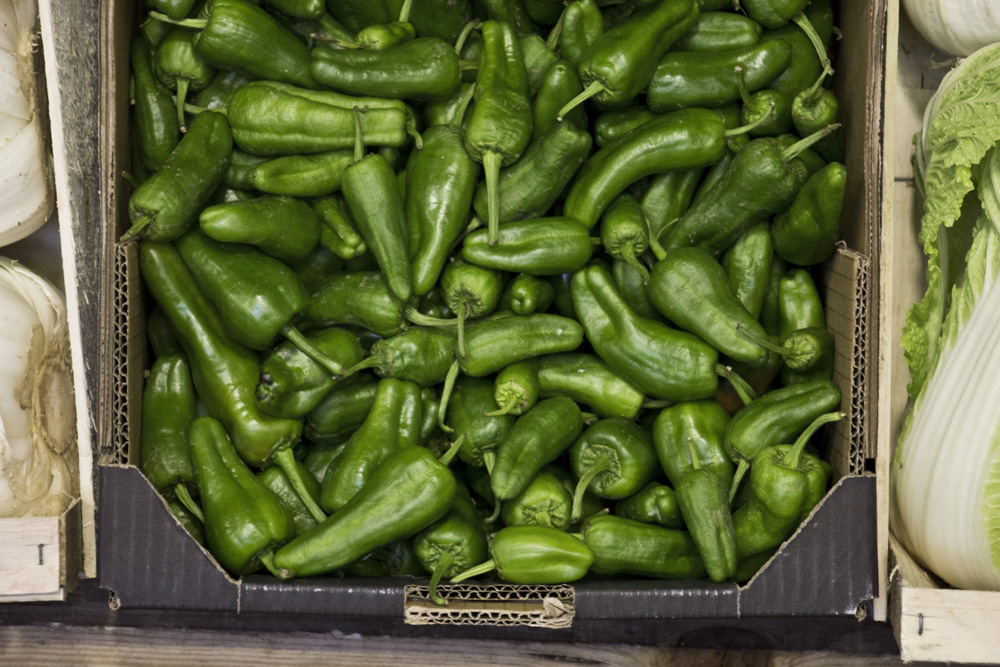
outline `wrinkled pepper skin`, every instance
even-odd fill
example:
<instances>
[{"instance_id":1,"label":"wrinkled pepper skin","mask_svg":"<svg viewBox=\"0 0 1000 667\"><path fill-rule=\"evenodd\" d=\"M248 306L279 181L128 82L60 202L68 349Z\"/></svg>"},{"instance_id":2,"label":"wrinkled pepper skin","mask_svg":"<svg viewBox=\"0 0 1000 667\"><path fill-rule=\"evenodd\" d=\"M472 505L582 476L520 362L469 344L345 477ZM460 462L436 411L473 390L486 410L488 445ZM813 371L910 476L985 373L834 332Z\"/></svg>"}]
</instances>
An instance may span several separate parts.
<instances>
[{"instance_id":1,"label":"wrinkled pepper skin","mask_svg":"<svg viewBox=\"0 0 1000 667\"><path fill-rule=\"evenodd\" d=\"M778 280L778 324L780 337L784 339L794 332L805 329L826 329L824 305L816 285L808 270L799 268L789 271ZM786 386L816 380L832 380L834 355L830 354L824 363L808 371L796 371L784 365L781 370L781 380Z\"/></svg>"},{"instance_id":2,"label":"wrinkled pepper skin","mask_svg":"<svg viewBox=\"0 0 1000 667\"><path fill-rule=\"evenodd\" d=\"M232 137L226 117L216 112L206 112L198 115L190 125L187 132L160 168L134 191L129 200L129 216L132 226L122 237L123 242L140 236L144 240L166 243L179 237L198 220L199 215L220 183L230 161L232 152Z\"/></svg>"},{"instance_id":3,"label":"wrinkled pepper skin","mask_svg":"<svg viewBox=\"0 0 1000 667\"><path fill-rule=\"evenodd\" d=\"M446 328L412 327L405 332L377 341L371 348L370 362L379 376L385 378L392 378L412 382L423 388L437 385L444 381L451 366L455 359L455 350L456 336L454 331Z\"/></svg>"},{"instance_id":4,"label":"wrinkled pepper skin","mask_svg":"<svg viewBox=\"0 0 1000 667\"><path fill-rule=\"evenodd\" d=\"M578 67L590 48L604 32L605 28L604 18L597 3L593 0L575 0L567 5L562 18L562 32L559 39L559 48L560 56L574 65Z\"/></svg>"},{"instance_id":5,"label":"wrinkled pepper skin","mask_svg":"<svg viewBox=\"0 0 1000 667\"><path fill-rule=\"evenodd\" d=\"M564 215L577 219L590 230L608 206L625 189L642 178L674 169L686 169L712 166L725 152L725 129L722 116L709 109L684 109L652 120L619 138L598 151L585 162L572 183L565 205Z\"/></svg>"},{"instance_id":6,"label":"wrinkled pepper skin","mask_svg":"<svg viewBox=\"0 0 1000 667\"><path fill-rule=\"evenodd\" d=\"M579 579L586 575L593 561L593 554L583 542L557 529L543 526L516 526L504 528L494 535L490 550L499 578L514 584L545 584L568 583Z\"/></svg>"},{"instance_id":7,"label":"wrinkled pepper skin","mask_svg":"<svg viewBox=\"0 0 1000 667\"><path fill-rule=\"evenodd\" d=\"M582 86L575 67L564 59L552 64L545 73L533 102L532 141L537 141L563 120L558 120L558 114L561 108L582 91ZM564 119L568 124L573 124L584 131L588 129L583 107L576 107Z\"/></svg>"},{"instance_id":8,"label":"wrinkled pepper skin","mask_svg":"<svg viewBox=\"0 0 1000 667\"><path fill-rule=\"evenodd\" d=\"M679 39L674 46L674 51L723 51L748 47L758 43L763 30L761 25L753 20L740 14L725 12L703 12L696 23L689 32Z\"/></svg>"},{"instance_id":9,"label":"wrinkled pepper skin","mask_svg":"<svg viewBox=\"0 0 1000 667\"><path fill-rule=\"evenodd\" d=\"M599 266L591 266L574 273L572 280L572 296L576 312L584 326L587 338L599 356L612 367L650 396L666 400L689 400L713 396L718 385L716 370L718 352L691 334L674 330L661 323L639 317L624 301L614 286L606 269Z\"/></svg>"},{"instance_id":10,"label":"wrinkled pepper skin","mask_svg":"<svg viewBox=\"0 0 1000 667\"><path fill-rule=\"evenodd\" d=\"M630 497L620 501L615 506L615 515L629 520L675 529L683 528L683 521L676 500L674 490L670 487L654 481L648 484L638 492Z\"/></svg>"},{"instance_id":11,"label":"wrinkled pepper skin","mask_svg":"<svg viewBox=\"0 0 1000 667\"><path fill-rule=\"evenodd\" d=\"M380 336L393 336L405 330L408 325L404 314L407 304L392 293L380 273L372 271L338 273L319 287L312 297L306 313L306 320L317 323L354 325L373 332Z\"/></svg>"},{"instance_id":12,"label":"wrinkled pepper skin","mask_svg":"<svg viewBox=\"0 0 1000 667\"><path fill-rule=\"evenodd\" d=\"M153 363L142 398L143 414L140 436L140 469L154 487L168 500L175 496L175 488L180 484L191 490L198 490L190 457L187 432L197 413L195 394L188 363L182 353L173 355L160 357Z\"/></svg>"},{"instance_id":13,"label":"wrinkled pepper skin","mask_svg":"<svg viewBox=\"0 0 1000 667\"><path fill-rule=\"evenodd\" d=\"M495 382L495 390L494 397L501 414L521 415L535 405L538 401L541 390L538 375L538 363L537 359L532 358L509 365L498 373Z\"/></svg>"},{"instance_id":14,"label":"wrinkled pepper skin","mask_svg":"<svg viewBox=\"0 0 1000 667\"><path fill-rule=\"evenodd\" d=\"M755 321L759 318L770 280L772 259L774 255L771 233L766 224L759 224L749 228L723 255L722 264L733 291L741 303Z\"/></svg>"},{"instance_id":15,"label":"wrinkled pepper skin","mask_svg":"<svg viewBox=\"0 0 1000 667\"><path fill-rule=\"evenodd\" d=\"M560 352L567 352L576 349L583 342L583 330L577 322L560 316L547 314L534 314L476 322L467 328L465 336L466 357L459 359L462 372L472 377L482 377L499 371L512 363L533 357Z\"/></svg>"},{"instance_id":16,"label":"wrinkled pepper skin","mask_svg":"<svg viewBox=\"0 0 1000 667\"><path fill-rule=\"evenodd\" d=\"M515 498L524 490L539 471L571 446L582 430L582 416L579 407L570 399L563 396L542 400L519 418L499 447L496 464L491 475L491 487L496 498L503 501Z\"/></svg>"},{"instance_id":17,"label":"wrinkled pepper skin","mask_svg":"<svg viewBox=\"0 0 1000 667\"><path fill-rule=\"evenodd\" d=\"M789 209L776 217L771 226L771 236L774 242L774 251L784 260L794 265L807 266L820 263L832 256L842 235L842 217L846 185L846 169L843 164L835 162L828 165L810 177L796 196Z\"/></svg>"},{"instance_id":18,"label":"wrinkled pepper skin","mask_svg":"<svg viewBox=\"0 0 1000 667\"><path fill-rule=\"evenodd\" d=\"M205 235L221 243L234 243L254 245L262 251L288 265L293 265L306 258L319 242L320 231L319 219L311 207L302 200L280 196L265 196L250 200L210 206L201 211L198 224Z\"/></svg>"},{"instance_id":19,"label":"wrinkled pepper skin","mask_svg":"<svg viewBox=\"0 0 1000 667\"><path fill-rule=\"evenodd\" d=\"M736 541L732 517L729 507L729 489L713 470L706 468L700 468L696 461L694 466L683 474L675 489L677 501L686 526L697 547L710 578L717 584L730 579L736 571L737 563Z\"/></svg>"},{"instance_id":20,"label":"wrinkled pepper skin","mask_svg":"<svg viewBox=\"0 0 1000 667\"><path fill-rule=\"evenodd\" d=\"M457 487L454 475L426 449L415 446L405 448L393 455L374 472L365 486L345 505L315 528L291 541L275 554L275 565L285 577L319 575L337 570L379 547L411 537L444 516L452 505Z\"/></svg>"},{"instance_id":21,"label":"wrinkled pepper skin","mask_svg":"<svg viewBox=\"0 0 1000 667\"><path fill-rule=\"evenodd\" d=\"M571 467L574 475L583 483L583 479L590 471L592 476L587 488L598 497L616 500L629 497L641 490L656 474L658 467L652 439L645 430L625 418L615 417L595 422L584 431L569 450Z\"/></svg>"},{"instance_id":22,"label":"wrinkled pepper skin","mask_svg":"<svg viewBox=\"0 0 1000 667\"><path fill-rule=\"evenodd\" d=\"M306 417L304 430L306 436L310 441L322 446L344 443L359 426L364 422L374 403L379 383L377 379L367 374L363 374L349 378L330 391Z\"/></svg>"},{"instance_id":23,"label":"wrinkled pepper skin","mask_svg":"<svg viewBox=\"0 0 1000 667\"><path fill-rule=\"evenodd\" d=\"M493 397L493 383L483 378L473 378L461 377L456 384L454 392L447 406L447 422L454 430L453 438L465 437L458 454L459 458L470 466L492 469L497 449L515 423L515 417L510 414L489 415L495 408Z\"/></svg>"},{"instance_id":24,"label":"wrinkled pepper skin","mask_svg":"<svg viewBox=\"0 0 1000 667\"><path fill-rule=\"evenodd\" d=\"M555 275L575 271L583 267L592 256L593 246L588 231L572 218L542 218L530 220L523 220L506 224L500 230L496 244L490 244L487 229L481 229L473 232L466 237L462 249L462 257L468 262L489 268L538 276Z\"/></svg>"},{"instance_id":25,"label":"wrinkled pepper skin","mask_svg":"<svg viewBox=\"0 0 1000 667\"><path fill-rule=\"evenodd\" d=\"M586 520L582 527L583 541L593 551L594 561L591 569L594 573L606 575L629 574L665 579L691 579L705 577L706 571L695 543L687 532L644 523L608 514L598 514Z\"/></svg>"},{"instance_id":26,"label":"wrinkled pepper skin","mask_svg":"<svg viewBox=\"0 0 1000 667\"><path fill-rule=\"evenodd\" d=\"M139 248L140 270L153 297L163 310L183 347L190 363L194 384L209 413L220 421L231 436L240 457L250 465L262 467L278 452L297 443L302 433L302 422L294 420L271 418L257 408L254 398L259 362L255 353L229 339L224 332L217 312L201 292L177 251L170 245L142 242Z\"/></svg>"},{"instance_id":27,"label":"wrinkled pepper skin","mask_svg":"<svg viewBox=\"0 0 1000 667\"><path fill-rule=\"evenodd\" d=\"M647 291L654 306L672 322L682 329L692 332L730 358L760 367L767 361L768 351L755 342L766 339L766 334L755 318L743 306L731 287L724 269L708 252L696 247L671 249L653 269Z\"/></svg>"},{"instance_id":28,"label":"wrinkled pepper skin","mask_svg":"<svg viewBox=\"0 0 1000 667\"><path fill-rule=\"evenodd\" d=\"M130 55L134 93L133 122L137 129L139 154L143 166L152 171L159 169L170 155L180 140L180 133L176 110L169 91L155 78L153 71L153 47L144 36L138 36L133 39L130 49Z\"/></svg>"},{"instance_id":29,"label":"wrinkled pepper skin","mask_svg":"<svg viewBox=\"0 0 1000 667\"><path fill-rule=\"evenodd\" d=\"M366 485L380 466L397 451L418 445L422 423L422 404L419 387L412 383L391 379L385 379L380 381L373 405L365 421L349 439L344 452L327 472L323 484L322 505L328 512L338 512Z\"/></svg>"},{"instance_id":30,"label":"wrinkled pepper skin","mask_svg":"<svg viewBox=\"0 0 1000 667\"><path fill-rule=\"evenodd\" d=\"M251 169L247 177L252 188L266 194L285 195L300 197L319 197L327 195L340 189L342 174L352 161L353 153L345 149L305 155L294 155L278 157L262 162Z\"/></svg>"},{"instance_id":31,"label":"wrinkled pepper skin","mask_svg":"<svg viewBox=\"0 0 1000 667\"><path fill-rule=\"evenodd\" d=\"M559 479L550 473L542 471L533 478L522 492L502 506L501 517L506 526L525 525L535 525L552 527L564 531L570 526L573 497L563 486Z\"/></svg>"},{"instance_id":32,"label":"wrinkled pepper skin","mask_svg":"<svg viewBox=\"0 0 1000 667\"><path fill-rule=\"evenodd\" d=\"M272 551L292 537L294 528L292 515L275 494L257 480L251 470L240 460L221 423L209 417L199 417L192 423L190 431L191 455L205 518L206 541L211 552L228 571L237 576L251 573L258 569L262 560L270 561Z\"/></svg>"},{"instance_id":33,"label":"wrinkled pepper skin","mask_svg":"<svg viewBox=\"0 0 1000 667\"><path fill-rule=\"evenodd\" d=\"M733 479L734 467L727 454L724 444L726 429L729 422L729 414L714 401L679 402L662 410L655 420L653 428L653 440L662 469L676 489L685 472L694 468L691 450L697 455L701 467L715 472L728 489Z\"/></svg>"},{"instance_id":34,"label":"wrinkled pepper skin","mask_svg":"<svg viewBox=\"0 0 1000 667\"><path fill-rule=\"evenodd\" d=\"M579 403L586 405L600 417L621 417L632 419L638 415L645 397L644 393L630 381L615 371L599 358L593 355L577 353L544 355L537 360L537 374L540 397L547 398L559 395L567 396Z\"/></svg>"}]
</instances>

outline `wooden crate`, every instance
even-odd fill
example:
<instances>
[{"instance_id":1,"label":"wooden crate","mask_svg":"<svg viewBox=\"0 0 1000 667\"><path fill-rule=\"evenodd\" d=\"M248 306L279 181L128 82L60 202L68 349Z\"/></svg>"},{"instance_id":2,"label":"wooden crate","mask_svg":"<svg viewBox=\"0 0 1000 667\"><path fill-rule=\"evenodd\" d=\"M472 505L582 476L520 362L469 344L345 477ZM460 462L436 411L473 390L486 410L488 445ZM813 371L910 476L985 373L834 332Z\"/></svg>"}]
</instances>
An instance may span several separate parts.
<instances>
[{"instance_id":1,"label":"wooden crate","mask_svg":"<svg viewBox=\"0 0 1000 667\"><path fill-rule=\"evenodd\" d=\"M925 259L917 240L921 207L912 168L913 136L921 127L923 110L951 65L949 57L935 51L915 30L895 1L890 8L891 22L898 20L898 52L887 56L887 85L895 85L895 95L888 95L887 118L885 140L886 170L893 180L885 196L885 222L882 233L880 338L879 379L879 458L887 473L907 408L906 385L910 379L899 342L907 309L925 293ZM889 616L904 661L936 661L960 663L991 663L1000 661L1000 593L951 589L921 568L898 542L890 537L888 558ZM879 505L880 516L889 516L888 486L884 488Z\"/></svg>"},{"instance_id":2,"label":"wooden crate","mask_svg":"<svg viewBox=\"0 0 1000 667\"><path fill-rule=\"evenodd\" d=\"M75 586L81 567L80 530L81 502L77 500L59 517L0 518L0 602L47 601L61 601Z\"/></svg>"}]
</instances>

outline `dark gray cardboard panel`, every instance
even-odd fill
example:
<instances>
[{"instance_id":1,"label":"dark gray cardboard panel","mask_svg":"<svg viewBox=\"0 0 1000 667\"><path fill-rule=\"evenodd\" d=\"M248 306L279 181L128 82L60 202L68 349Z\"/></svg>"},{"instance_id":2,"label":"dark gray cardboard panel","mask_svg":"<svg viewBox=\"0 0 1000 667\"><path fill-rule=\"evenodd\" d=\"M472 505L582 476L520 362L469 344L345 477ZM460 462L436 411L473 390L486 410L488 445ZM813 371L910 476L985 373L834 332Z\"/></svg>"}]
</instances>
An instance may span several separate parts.
<instances>
[{"instance_id":1,"label":"dark gray cardboard panel","mask_svg":"<svg viewBox=\"0 0 1000 667\"><path fill-rule=\"evenodd\" d=\"M763 571L740 592L739 616L809 616L854 615L859 604L872 598L877 587L876 505L876 478L872 476L843 478L794 538Z\"/></svg>"},{"instance_id":2,"label":"dark gray cardboard panel","mask_svg":"<svg viewBox=\"0 0 1000 667\"><path fill-rule=\"evenodd\" d=\"M381 579L340 579L328 578L304 579L281 582L272 577L258 575L243 578L240 612L268 612L324 614L348 616L377 616L402 617L405 599L404 586L415 581L409 578Z\"/></svg>"},{"instance_id":3,"label":"dark gray cardboard panel","mask_svg":"<svg viewBox=\"0 0 1000 667\"><path fill-rule=\"evenodd\" d=\"M574 585L575 593L576 617L580 619L666 619L689 618L735 618L738 614L738 587L734 584L715 584L705 581L669 581L647 580L615 581L583 581Z\"/></svg>"},{"instance_id":4,"label":"dark gray cardboard panel","mask_svg":"<svg viewBox=\"0 0 1000 667\"><path fill-rule=\"evenodd\" d=\"M214 562L175 520L160 497L135 466L99 466L99 483L102 490L98 514L98 580L101 587L115 592L122 606L129 607L238 611L239 585L227 578Z\"/></svg>"}]
</instances>

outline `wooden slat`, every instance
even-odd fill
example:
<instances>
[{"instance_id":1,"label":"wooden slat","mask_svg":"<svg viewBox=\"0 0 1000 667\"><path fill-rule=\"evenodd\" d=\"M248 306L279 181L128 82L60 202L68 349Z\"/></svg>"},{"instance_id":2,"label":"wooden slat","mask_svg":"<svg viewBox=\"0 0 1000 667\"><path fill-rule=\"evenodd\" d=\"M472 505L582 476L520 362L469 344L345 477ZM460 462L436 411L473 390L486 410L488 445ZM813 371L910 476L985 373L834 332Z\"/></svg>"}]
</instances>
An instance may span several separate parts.
<instances>
[{"instance_id":1,"label":"wooden slat","mask_svg":"<svg viewBox=\"0 0 1000 667\"><path fill-rule=\"evenodd\" d=\"M38 518L14 518L0 519L0 601L17 601L27 599L65 599L61 575L64 555L60 533L60 517L42 517Z\"/></svg>"}]
</instances>

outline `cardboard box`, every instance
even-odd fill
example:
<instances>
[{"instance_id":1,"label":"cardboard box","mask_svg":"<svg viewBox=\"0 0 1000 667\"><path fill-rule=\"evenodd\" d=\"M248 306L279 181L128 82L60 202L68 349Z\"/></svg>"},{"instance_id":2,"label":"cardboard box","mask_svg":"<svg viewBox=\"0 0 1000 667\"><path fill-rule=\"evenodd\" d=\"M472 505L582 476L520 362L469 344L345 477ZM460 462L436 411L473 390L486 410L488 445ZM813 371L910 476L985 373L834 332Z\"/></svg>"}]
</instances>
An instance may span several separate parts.
<instances>
[{"instance_id":1,"label":"cardboard box","mask_svg":"<svg viewBox=\"0 0 1000 667\"><path fill-rule=\"evenodd\" d=\"M65 83L75 72L91 63L96 71L96 56L88 60L67 58L67 50L80 29L64 30L64 26L82 17L82 9L66 15L65 8L53 5L65 0L40 0L37 30L39 42L35 54L36 94L54 179L56 207L46 224L25 239L0 249L0 254L18 261L48 279L65 294L77 424L76 460L69 467L78 471L77 496L59 516L0 519L0 602L64 600L82 576L96 576L96 533L94 517L94 461L92 447L94 432L90 408L97 384L97 373L89 372L82 332L84 327L97 319L97 293L87 293L87 286L97 284L99 256L87 242L101 226L90 223L98 216L87 216L80 193L89 184L79 167L98 154L92 136L86 136L85 126L76 123L91 95L73 96L86 85L86 79L76 78L73 85Z\"/></svg>"},{"instance_id":2,"label":"cardboard box","mask_svg":"<svg viewBox=\"0 0 1000 667\"><path fill-rule=\"evenodd\" d=\"M821 270L827 320L836 337L835 378L845 397L841 408L849 417L835 426L824 452L835 472L831 491L779 553L746 585L644 580L585 581L569 586L514 586L497 583L445 585L442 593L457 600L445 610L428 603L426 579L400 578L385 580L318 578L283 582L262 575L233 580L183 530L169 514L164 503L131 462L135 461L143 374L147 367L143 298L134 247L118 250L115 279L116 321L113 407L116 425L111 456L100 469L101 503L99 585L112 590L121 606L253 612L313 613L392 618L415 624L493 624L566 628L575 619L658 619L787 616L864 616L878 591L879 524L875 512L877 489L869 404L875 375L868 372L870 318L875 308L875 268L869 259L878 236L882 197L881 147L886 6L884 0L841 3L837 22L844 33L837 52L838 84L848 149L849 186L845 214L845 244ZM104 112L103 142L105 173L114 176L127 166L127 47L134 20L132 0L104 0L105 20L111 28L102 69L111 107ZM120 233L127 227L125 183L117 178L110 190L108 227Z\"/></svg>"},{"instance_id":3,"label":"cardboard box","mask_svg":"<svg viewBox=\"0 0 1000 667\"><path fill-rule=\"evenodd\" d=\"M879 414L884 416L878 427L880 455L888 467L907 409L906 384L911 380L899 340L908 308L924 295L926 260L917 239L922 209L914 179L912 138L921 128L924 109L948 70L949 57L937 51L918 34L898 5L893 7L899 20L898 49L888 49L887 87L895 93L887 117L896 121L887 125L886 150L894 182L887 192L887 222L883 227L881 285L884 307L881 313L879 374ZM898 542L892 539L889 557L890 587L889 591L890 617L903 660L985 663L1000 660L1000 592L954 590L921 568ZM880 513L888 516L888 486L884 501L880 498Z\"/></svg>"}]
</instances>

